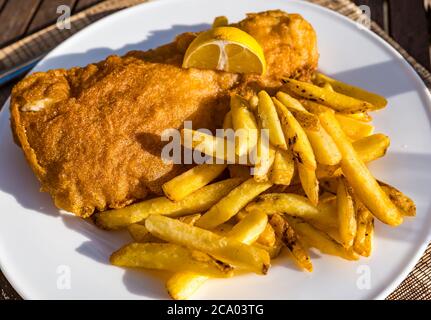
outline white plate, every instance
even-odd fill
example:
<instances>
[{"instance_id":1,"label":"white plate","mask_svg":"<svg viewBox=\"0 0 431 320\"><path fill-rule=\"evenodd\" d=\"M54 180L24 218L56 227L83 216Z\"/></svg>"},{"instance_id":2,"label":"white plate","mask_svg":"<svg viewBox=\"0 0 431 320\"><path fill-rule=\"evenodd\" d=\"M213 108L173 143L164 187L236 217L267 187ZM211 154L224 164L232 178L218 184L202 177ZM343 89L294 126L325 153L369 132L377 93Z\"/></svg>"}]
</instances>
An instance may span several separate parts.
<instances>
[{"instance_id":1,"label":"white plate","mask_svg":"<svg viewBox=\"0 0 431 320\"><path fill-rule=\"evenodd\" d=\"M63 43L49 54L35 69L39 71L62 67L66 68L103 59L109 54L122 54L131 49L149 49L170 41L180 32L207 29L216 15L227 15L231 22L244 18L245 13L279 8L287 11L300 13L313 24L318 33L321 70L340 79L383 94L389 99L389 106L382 112L373 114L377 131L389 134L392 144L386 157L373 163L372 170L377 177L394 185L413 197L417 205L418 213L415 219L408 218L402 226L396 229L377 223L375 249L372 258L351 263L334 257L313 254L314 272L310 274L300 271L285 257L276 260L267 276L246 275L231 279L210 281L193 297L219 299L361 299L383 298L392 291L414 266L428 242L431 223L430 204L431 164L430 96L424 85L414 71L397 52L368 30L359 29L356 24L336 13L302 1L224 0L163 0L144 4L112 15L92 25ZM129 239L124 233L111 233L98 230L93 225L67 214L59 214L47 194L38 192L38 182L27 165L20 149L13 143L8 120L9 114L7 104L1 112L0 127L0 255L1 269L17 291L26 299L150 299L167 298L164 287L165 276L161 273L126 270L108 265L109 254Z\"/></svg>"}]
</instances>

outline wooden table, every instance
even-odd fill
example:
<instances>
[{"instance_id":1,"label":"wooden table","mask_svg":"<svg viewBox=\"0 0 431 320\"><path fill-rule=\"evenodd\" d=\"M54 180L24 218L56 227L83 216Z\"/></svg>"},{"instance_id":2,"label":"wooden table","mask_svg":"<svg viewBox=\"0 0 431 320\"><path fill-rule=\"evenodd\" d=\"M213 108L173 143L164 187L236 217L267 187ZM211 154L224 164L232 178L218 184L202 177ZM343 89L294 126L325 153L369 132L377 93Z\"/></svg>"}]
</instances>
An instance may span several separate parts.
<instances>
[{"instance_id":1,"label":"wooden table","mask_svg":"<svg viewBox=\"0 0 431 320\"><path fill-rule=\"evenodd\" d=\"M371 11L371 18L375 21L400 44L420 63L426 68L431 69L429 44L430 40L431 18L431 0L353 0L358 5L367 5ZM58 5L69 5L73 14L103 0L0 0L0 48L12 43L17 40L56 22L58 16L56 12ZM11 286L0 272L0 299L20 299L20 297ZM9 95L12 87L17 81L0 88L0 108Z\"/></svg>"}]
</instances>

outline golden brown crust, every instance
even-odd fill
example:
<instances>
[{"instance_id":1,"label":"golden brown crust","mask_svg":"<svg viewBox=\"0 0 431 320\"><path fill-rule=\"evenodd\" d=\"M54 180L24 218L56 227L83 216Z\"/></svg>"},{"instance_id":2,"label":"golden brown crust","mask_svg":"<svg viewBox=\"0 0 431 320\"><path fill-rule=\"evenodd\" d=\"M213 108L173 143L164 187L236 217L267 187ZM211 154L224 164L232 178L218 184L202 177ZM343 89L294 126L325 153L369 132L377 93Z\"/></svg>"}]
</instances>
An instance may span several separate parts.
<instances>
[{"instance_id":1,"label":"golden brown crust","mask_svg":"<svg viewBox=\"0 0 431 320\"><path fill-rule=\"evenodd\" d=\"M309 23L298 14L287 14L279 9L265 12L248 14L246 19L234 25L252 35L261 45L264 51L267 64L267 74L257 80L265 86L278 86L282 77L297 78L308 80L316 69L319 57L317 49L317 39L315 31Z\"/></svg>"},{"instance_id":2,"label":"golden brown crust","mask_svg":"<svg viewBox=\"0 0 431 320\"><path fill-rule=\"evenodd\" d=\"M62 72L54 78L52 72L35 74L26 78L14 89L12 105L12 126L21 144L27 159L41 182L43 190L50 193L58 207L86 216L97 210L120 207L146 197L148 193L161 194L161 184L182 171L181 166L164 164L160 157L162 145L160 136L165 128L180 128L185 120L192 120L195 126L210 128L220 125L228 104L228 89L234 86L237 77L233 75L224 76L214 71L182 70L172 65L147 63L132 57L122 58L113 56L98 64ZM33 99L41 99L42 95L56 101L37 111L21 111L24 106L32 103ZM67 95L56 89L63 83L67 83ZM28 90L36 81L38 90Z\"/></svg>"},{"instance_id":3,"label":"golden brown crust","mask_svg":"<svg viewBox=\"0 0 431 320\"><path fill-rule=\"evenodd\" d=\"M42 184L42 190L50 193L57 207L73 212L85 218L95 211L121 207L152 194L161 194L161 185L168 180L184 170L184 166L164 164L160 157L162 145L160 135L165 128L180 128L185 120L192 120L194 128L205 128L214 129L220 126L229 104L229 94L233 91L249 92L261 88L274 88L280 85L282 77L291 76L307 79L316 67L318 57L314 32L310 25L298 15L288 15L280 10L251 15L236 25L248 32L260 42L264 49L268 64L268 73L263 77L238 75L208 70L184 69L180 67L185 49L196 35L188 33L179 36L173 43L145 52L133 51L122 57L112 56L101 62L82 68L63 69L29 75L13 88L11 104L11 124L16 142L21 146L28 162Z\"/></svg>"}]
</instances>

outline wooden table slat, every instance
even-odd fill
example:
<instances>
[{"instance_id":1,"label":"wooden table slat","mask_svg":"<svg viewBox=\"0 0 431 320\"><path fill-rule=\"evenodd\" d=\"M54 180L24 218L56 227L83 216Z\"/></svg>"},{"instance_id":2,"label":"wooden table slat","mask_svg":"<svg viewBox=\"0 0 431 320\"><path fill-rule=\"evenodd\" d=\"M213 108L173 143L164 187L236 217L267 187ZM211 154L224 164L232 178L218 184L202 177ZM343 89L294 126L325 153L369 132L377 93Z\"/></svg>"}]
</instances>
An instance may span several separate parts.
<instances>
[{"instance_id":1,"label":"wooden table slat","mask_svg":"<svg viewBox=\"0 0 431 320\"><path fill-rule=\"evenodd\" d=\"M428 28L428 24L424 2L423 0L391 0L389 3L389 20L391 36L415 58L420 63L427 68L430 69L429 41Z\"/></svg>"},{"instance_id":2,"label":"wooden table slat","mask_svg":"<svg viewBox=\"0 0 431 320\"><path fill-rule=\"evenodd\" d=\"M47 26L56 23L57 19L61 14L57 13L58 6L63 5L69 6L72 14L75 5L78 0L43 0L33 19L26 33L30 34Z\"/></svg>"},{"instance_id":3,"label":"wooden table slat","mask_svg":"<svg viewBox=\"0 0 431 320\"><path fill-rule=\"evenodd\" d=\"M41 1L39 0L15 0L11 1L7 1L7 2L0 14L0 46L4 46L13 41L16 40L25 33L29 24Z\"/></svg>"},{"instance_id":4,"label":"wooden table slat","mask_svg":"<svg viewBox=\"0 0 431 320\"><path fill-rule=\"evenodd\" d=\"M430 58L431 60L431 0L426 0L426 7L427 13L426 11L428 26L428 42L429 48Z\"/></svg>"},{"instance_id":5,"label":"wooden table slat","mask_svg":"<svg viewBox=\"0 0 431 320\"><path fill-rule=\"evenodd\" d=\"M6 0L0 0L0 13L1 11L2 10L4 5L6 2Z\"/></svg>"},{"instance_id":6,"label":"wooden table slat","mask_svg":"<svg viewBox=\"0 0 431 320\"><path fill-rule=\"evenodd\" d=\"M103 0L78 0L76 5L75 8L75 12L78 12L89 7L98 3L102 1Z\"/></svg>"},{"instance_id":7,"label":"wooden table slat","mask_svg":"<svg viewBox=\"0 0 431 320\"><path fill-rule=\"evenodd\" d=\"M19 295L12 287L2 273L0 271L0 300L21 300L21 298Z\"/></svg>"}]
</instances>

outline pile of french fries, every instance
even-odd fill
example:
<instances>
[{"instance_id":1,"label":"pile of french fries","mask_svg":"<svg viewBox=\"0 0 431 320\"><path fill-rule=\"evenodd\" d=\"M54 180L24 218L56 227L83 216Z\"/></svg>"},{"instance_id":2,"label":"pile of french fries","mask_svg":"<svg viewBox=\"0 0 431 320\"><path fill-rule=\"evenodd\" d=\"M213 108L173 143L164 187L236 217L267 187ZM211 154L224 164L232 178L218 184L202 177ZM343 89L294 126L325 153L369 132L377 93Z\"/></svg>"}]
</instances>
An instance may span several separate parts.
<instances>
[{"instance_id":1,"label":"pile of french fries","mask_svg":"<svg viewBox=\"0 0 431 320\"><path fill-rule=\"evenodd\" d=\"M210 278L231 277L239 272L252 272L263 275L268 272L271 262L285 248L299 268L311 272L313 268L308 250L314 248L325 254L334 255L349 260L356 260L361 256L367 257L371 255L375 218L391 226L401 225L405 216L415 216L416 210L414 202L397 189L374 178L366 164L385 155L390 142L388 137L382 134L374 134L369 112L384 108L387 103L385 98L317 73L312 83L289 79L273 97L263 90L248 100L235 94L231 98L231 111L225 116L224 129L243 130L244 134L233 141L186 128L181 134L193 137L191 147L211 157L216 157L216 150L233 146L235 152L214 163L199 164L163 185L164 196L137 203L124 208L97 213L94 222L105 229L127 228L134 241L111 254L111 263L117 266L167 270L173 274L166 284L168 292L173 299L187 299ZM254 163L241 164L237 161L248 154L255 149L256 158ZM270 144L262 145L258 131L267 130ZM228 170L230 178L213 182Z\"/></svg>"}]
</instances>

